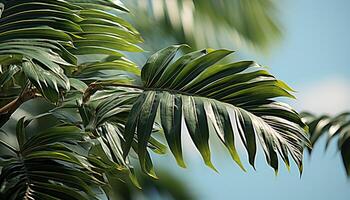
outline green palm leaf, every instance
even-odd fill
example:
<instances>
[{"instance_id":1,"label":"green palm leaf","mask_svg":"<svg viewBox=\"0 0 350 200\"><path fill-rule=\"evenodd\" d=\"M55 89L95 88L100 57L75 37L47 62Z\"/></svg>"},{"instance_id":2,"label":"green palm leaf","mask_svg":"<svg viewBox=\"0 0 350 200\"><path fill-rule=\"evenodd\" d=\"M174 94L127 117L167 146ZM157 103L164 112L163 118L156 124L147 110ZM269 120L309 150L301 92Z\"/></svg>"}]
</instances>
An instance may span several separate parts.
<instances>
[{"instance_id":1,"label":"green palm leaf","mask_svg":"<svg viewBox=\"0 0 350 200\"><path fill-rule=\"evenodd\" d=\"M124 135L125 129L125 125L128 115L131 111L133 104L142 91L128 88L118 89L112 87L109 89L100 90L90 97L89 101L81 105L79 112L86 130L90 131L94 131L97 136L102 138L109 148L114 158L113 162L127 166L122 156L123 152L121 145L123 141L125 141ZM165 153L165 146L154 138L150 138L148 146L150 148L155 152L161 154ZM156 125L152 127L152 132L160 132L160 128ZM135 138L133 146L138 143L138 139Z\"/></svg>"},{"instance_id":2,"label":"green palm leaf","mask_svg":"<svg viewBox=\"0 0 350 200\"><path fill-rule=\"evenodd\" d=\"M81 103L71 102L69 101L51 111L51 112L56 118L65 123L83 127L84 130L91 133L90 137L98 141L98 146L96 156L103 154L105 165L112 167L116 165L124 168L135 185L138 185L131 165L129 160L123 158L123 154L122 143L124 142L125 122L133 104L137 98L141 91L137 89L125 88L105 87L104 89L95 91L91 93L88 99ZM166 147L155 138L151 138L148 147L157 153L164 154ZM153 127L153 132L160 132L159 127ZM136 138L133 142L134 147L139 142ZM81 98L81 95L74 99Z\"/></svg>"},{"instance_id":3,"label":"green palm leaf","mask_svg":"<svg viewBox=\"0 0 350 200\"><path fill-rule=\"evenodd\" d=\"M142 169L151 176L155 176L151 160L147 151L147 145L152 133L152 128L159 110L160 123L163 128L166 140L179 165L185 166L183 159L181 145L181 125L183 117L192 140L204 159L205 164L214 169L211 160L210 150L208 142L209 136L209 126L213 127L218 136L229 151L233 159L243 168L235 147L235 140L240 140L244 145L248 153L250 165L254 166L257 144L259 142L265 154L268 164L278 171L278 153L289 167L288 154L292 157L302 172L302 164L303 146L309 142L304 130L306 127L297 113L289 106L271 99L278 97L293 97L290 93L291 89L284 83L276 79L266 71L252 62L248 61L226 64L216 64L233 51L225 50L214 50L208 49L185 54L173 62L176 52L184 45L167 47L151 56L142 69L141 75L144 90L135 102L131 110L126 123L125 134L124 157L126 157L134 139L138 140L137 151Z\"/></svg>"},{"instance_id":4,"label":"green palm leaf","mask_svg":"<svg viewBox=\"0 0 350 200\"><path fill-rule=\"evenodd\" d=\"M68 77L79 77L81 68L86 65L81 57L84 55L97 55L98 60L102 59L108 56L114 56L114 61L123 60L123 51L137 52L142 50L136 44L142 41L140 35L129 23L112 12L129 12L120 1L114 1L104 0L94 1L64 0L60 1L52 0L27 0L23 1L5 0L2 4L2 11L0 21L0 58L6 58L6 62L1 62L2 68L1 76L7 76L13 74L11 71L13 65L19 66L29 80L42 94L46 98L53 102L57 102L64 93L70 90L70 83ZM95 75L88 74L90 79L97 79L102 72L95 68ZM114 74L121 73L115 69L111 69ZM82 77L86 79L87 74L83 74ZM129 60L129 65L132 64Z\"/></svg>"},{"instance_id":5,"label":"green palm leaf","mask_svg":"<svg viewBox=\"0 0 350 200\"><path fill-rule=\"evenodd\" d=\"M90 163L88 158L90 143L85 141L86 134L74 126L61 126L53 127L31 136L26 133L26 127L31 121L25 121L23 117L17 124L16 136L19 147L14 147L1 139L0 144L8 149L8 153L1 155L1 160L0 165L2 169L0 177L0 183L1 187L0 192L2 198L7 199L83 199L96 199L94 189L103 185L102 175L98 172L96 167Z\"/></svg>"},{"instance_id":6,"label":"green palm leaf","mask_svg":"<svg viewBox=\"0 0 350 200\"><path fill-rule=\"evenodd\" d=\"M319 138L323 135L327 135L326 149L328 147L330 142L336 138L338 138L338 147L341 153L342 158L344 166L346 170L347 175L350 176L350 113L347 112L339 114L338 116L332 117L327 115L317 116L306 112L301 113L303 121L309 126L310 134L310 141L313 146L318 142ZM310 154L313 149L309 148Z\"/></svg>"},{"instance_id":7,"label":"green palm leaf","mask_svg":"<svg viewBox=\"0 0 350 200\"><path fill-rule=\"evenodd\" d=\"M126 83L127 82L131 83L138 80L141 73L141 70L131 61L124 58L120 58L114 59L116 57L112 56L104 59L100 59L99 61L87 61L79 65L77 72L71 77L73 77L82 81L88 83L96 81L103 82L122 82Z\"/></svg>"}]
</instances>

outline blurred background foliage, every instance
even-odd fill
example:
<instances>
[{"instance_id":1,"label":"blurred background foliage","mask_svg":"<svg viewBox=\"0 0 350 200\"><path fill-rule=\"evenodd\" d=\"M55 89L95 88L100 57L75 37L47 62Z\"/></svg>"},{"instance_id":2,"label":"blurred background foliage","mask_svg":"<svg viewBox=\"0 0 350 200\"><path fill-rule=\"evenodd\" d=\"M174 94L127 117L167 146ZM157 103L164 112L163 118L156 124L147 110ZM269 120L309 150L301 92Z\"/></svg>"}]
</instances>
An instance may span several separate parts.
<instances>
[{"instance_id":1,"label":"blurred background foliage","mask_svg":"<svg viewBox=\"0 0 350 200\"><path fill-rule=\"evenodd\" d=\"M273 45L280 40L282 33L282 26L278 19L279 14L279 1L273 0L124 0L125 4L129 7L133 15L132 20L135 26L140 32L145 41L142 47L148 52L153 52L167 45L187 43L194 49L207 48L205 47L236 49L253 51L263 54L267 54ZM140 58L141 62L146 58Z\"/></svg>"}]
</instances>

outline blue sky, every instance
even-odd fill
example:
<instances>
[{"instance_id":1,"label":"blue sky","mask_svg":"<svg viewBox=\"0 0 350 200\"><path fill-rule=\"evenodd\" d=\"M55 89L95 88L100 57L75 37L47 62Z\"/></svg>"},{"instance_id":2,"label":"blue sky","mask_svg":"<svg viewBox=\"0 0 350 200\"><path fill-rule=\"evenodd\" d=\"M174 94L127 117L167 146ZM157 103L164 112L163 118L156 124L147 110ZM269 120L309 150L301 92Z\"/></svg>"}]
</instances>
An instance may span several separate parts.
<instances>
[{"instance_id":1,"label":"blue sky","mask_svg":"<svg viewBox=\"0 0 350 200\"><path fill-rule=\"evenodd\" d=\"M308 110L318 113L327 113L334 114L350 108L350 71L349 54L350 40L349 36L350 28L350 0L282 0L281 4L280 15L284 31L283 39L273 48L269 56L264 56L246 52L242 54L244 58L255 59L260 63L270 67L272 73L289 84L298 91L295 95L299 98L297 102L290 102L299 110ZM350 199L350 179L347 179L342 164L340 156L336 151L336 144L332 144L328 152L324 152L324 141L319 141L319 145L315 148L311 158L306 154L304 160L304 173L300 179L296 166L292 166L290 174L282 164L279 175L275 176L273 170L268 167L263 155L259 153L257 160L257 171L253 171L246 163L247 173L242 172L227 155L222 156L224 149L219 149L214 152L214 162L220 173L216 173L205 167L197 152L192 149L186 150L188 169L179 169L171 157L164 157L156 164L171 168L172 172L186 181L188 188L202 200L241 199L247 200L254 199L285 200L294 199L303 200L310 199L327 200L331 199L340 200ZM242 157L246 156L242 153Z\"/></svg>"}]
</instances>

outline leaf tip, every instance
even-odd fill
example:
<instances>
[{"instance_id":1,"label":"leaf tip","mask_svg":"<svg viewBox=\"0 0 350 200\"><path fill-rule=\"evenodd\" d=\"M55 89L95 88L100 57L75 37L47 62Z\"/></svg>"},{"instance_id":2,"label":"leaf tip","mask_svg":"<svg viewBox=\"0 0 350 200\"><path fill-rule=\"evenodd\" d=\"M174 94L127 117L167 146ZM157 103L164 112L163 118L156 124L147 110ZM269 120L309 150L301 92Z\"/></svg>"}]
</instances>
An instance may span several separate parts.
<instances>
[{"instance_id":1,"label":"leaf tip","mask_svg":"<svg viewBox=\"0 0 350 200\"><path fill-rule=\"evenodd\" d=\"M254 161L255 160L249 159L249 163L256 172L256 169Z\"/></svg>"},{"instance_id":2,"label":"leaf tip","mask_svg":"<svg viewBox=\"0 0 350 200\"><path fill-rule=\"evenodd\" d=\"M290 173L290 166L289 162L285 162L286 166L288 172Z\"/></svg>"},{"instance_id":3,"label":"leaf tip","mask_svg":"<svg viewBox=\"0 0 350 200\"><path fill-rule=\"evenodd\" d=\"M234 158L234 160L239 167L242 171L247 172L247 171L243 165L240 159L239 160L239 156L238 158Z\"/></svg>"},{"instance_id":4,"label":"leaf tip","mask_svg":"<svg viewBox=\"0 0 350 200\"><path fill-rule=\"evenodd\" d=\"M219 172L215 167L210 160L206 160L208 161L205 161L205 165L209 167L209 168L213 170L217 173L219 173Z\"/></svg>"},{"instance_id":5,"label":"leaf tip","mask_svg":"<svg viewBox=\"0 0 350 200\"><path fill-rule=\"evenodd\" d=\"M177 164L181 167L183 168L187 168L187 167L183 159L176 159Z\"/></svg>"},{"instance_id":6,"label":"leaf tip","mask_svg":"<svg viewBox=\"0 0 350 200\"><path fill-rule=\"evenodd\" d=\"M144 170L145 173L152 178L158 180L159 179L155 172L153 168L147 171Z\"/></svg>"},{"instance_id":7,"label":"leaf tip","mask_svg":"<svg viewBox=\"0 0 350 200\"><path fill-rule=\"evenodd\" d=\"M301 162L300 164L298 164L299 171L300 177L299 175L300 179L301 179L303 172L303 166Z\"/></svg>"}]
</instances>

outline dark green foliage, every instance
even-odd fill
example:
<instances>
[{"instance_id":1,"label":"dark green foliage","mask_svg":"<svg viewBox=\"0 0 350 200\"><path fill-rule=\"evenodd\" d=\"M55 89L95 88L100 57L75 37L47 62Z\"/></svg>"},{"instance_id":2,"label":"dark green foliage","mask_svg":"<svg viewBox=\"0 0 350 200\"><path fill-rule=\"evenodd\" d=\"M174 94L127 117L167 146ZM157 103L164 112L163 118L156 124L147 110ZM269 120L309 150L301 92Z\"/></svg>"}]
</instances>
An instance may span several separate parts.
<instances>
[{"instance_id":1,"label":"dark green foliage","mask_svg":"<svg viewBox=\"0 0 350 200\"><path fill-rule=\"evenodd\" d=\"M147 152L147 145L159 107L160 122L163 128L167 142L179 165L184 166L181 147L181 117L182 115L192 140L204 159L205 164L214 169L211 160L208 141L209 137L209 126L213 126L217 134L229 151L234 160L243 168L235 148L234 140L238 138L244 143L249 156L249 163L254 166L257 140L261 144L269 164L277 171L278 167L277 153L281 156L284 162L289 166L288 153L292 157L302 171L302 159L303 147L309 143L304 131L306 127L296 112L289 106L271 99L278 97L293 97L290 93L291 89L281 81L276 79L266 71L252 62L248 61L226 64L216 64L232 52L227 50L205 50L189 53L173 61L175 54L183 45L167 47L151 56L143 68L141 74L144 90L134 104L127 122L125 131L126 141L124 157L126 157L134 138L138 138L138 146L137 151L142 169L151 176L155 175L153 170L152 163Z\"/></svg>"},{"instance_id":2,"label":"dark green foliage","mask_svg":"<svg viewBox=\"0 0 350 200\"><path fill-rule=\"evenodd\" d=\"M1 160L0 165L2 169L0 177L0 186L1 184L0 196L5 199L89 199L94 198L95 194L92 190L106 183L101 182L102 175L96 169L96 167L89 162L88 154L92 144L84 139L86 135L80 130L73 126L59 126L50 128L31 137L26 134L26 127L30 122L22 118L17 125L16 135L18 147L13 147L1 139L1 145L7 148L8 154L1 155Z\"/></svg>"},{"instance_id":3,"label":"dark green foliage","mask_svg":"<svg viewBox=\"0 0 350 200\"><path fill-rule=\"evenodd\" d=\"M1 85L10 80L9 76L22 70L25 76L41 93L44 97L53 102L59 101L62 93L69 91L70 87L69 77L75 77L87 80L96 79L100 73L126 74L120 70L136 68L134 64L123 57L122 51L138 52L142 50L134 44L142 41L138 32L127 22L109 11L127 12L128 11L120 2L103 0L95 1L66 0L62 1L50 0L27 0L23 1L7 0L3 2L4 8L0 20L0 52L1 70L6 72L0 76ZM99 55L96 60L91 60L87 63L78 57L83 55ZM97 63L107 56L114 56L108 63Z\"/></svg>"}]
</instances>

